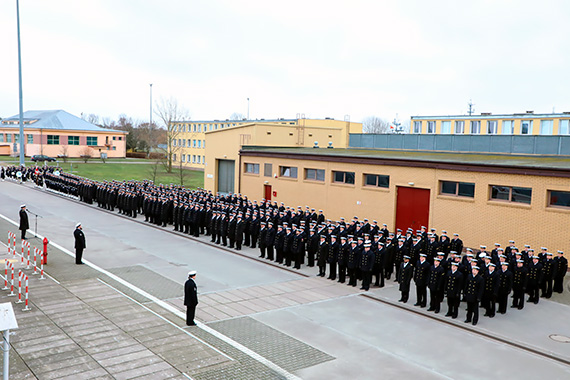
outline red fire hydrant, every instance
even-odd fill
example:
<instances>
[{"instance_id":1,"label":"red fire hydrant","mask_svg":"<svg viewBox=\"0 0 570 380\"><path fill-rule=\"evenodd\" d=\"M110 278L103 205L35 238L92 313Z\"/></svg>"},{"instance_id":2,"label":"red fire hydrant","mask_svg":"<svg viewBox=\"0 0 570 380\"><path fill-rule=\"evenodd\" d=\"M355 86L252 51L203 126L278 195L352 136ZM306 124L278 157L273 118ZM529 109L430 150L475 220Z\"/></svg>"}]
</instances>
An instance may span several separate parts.
<instances>
[{"instance_id":1,"label":"red fire hydrant","mask_svg":"<svg viewBox=\"0 0 570 380\"><path fill-rule=\"evenodd\" d=\"M48 237L44 237L43 242L43 249L42 262L44 265L47 264L47 257L48 253L47 248L49 242L47 238Z\"/></svg>"}]
</instances>

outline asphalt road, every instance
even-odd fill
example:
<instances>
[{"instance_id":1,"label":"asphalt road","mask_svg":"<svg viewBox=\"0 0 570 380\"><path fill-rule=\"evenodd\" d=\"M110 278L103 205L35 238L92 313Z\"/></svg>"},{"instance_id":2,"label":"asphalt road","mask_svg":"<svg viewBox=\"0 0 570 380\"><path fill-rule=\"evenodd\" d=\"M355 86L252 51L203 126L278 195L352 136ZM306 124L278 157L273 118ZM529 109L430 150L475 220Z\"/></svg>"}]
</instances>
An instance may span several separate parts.
<instances>
[{"instance_id":1,"label":"asphalt road","mask_svg":"<svg viewBox=\"0 0 570 380\"><path fill-rule=\"evenodd\" d=\"M257 260L257 252L247 249L240 254L206 244L208 239L192 239L148 224L115 215L35 188L7 181L0 183L0 214L17 222L20 203L26 203L29 210L42 216L38 220L38 232L73 252L73 230L76 222L81 221L88 241L83 258L109 271L118 271L122 268L140 267L182 285L189 269L197 269L200 298L198 317L209 326L242 342L272 362L283 362L282 368L303 379L375 379L440 378L463 379L500 378L533 378L570 379L570 344L556 342L548 338L552 333L570 337L570 328L567 323L570 307L558 302L542 300L539 305L529 305L522 311L510 309L506 315L498 315L493 319L482 317L478 326L464 325L464 304L458 320L452 321L442 316L424 315L411 305L397 305L397 287L391 280L383 290L376 288L367 293L371 298L345 285L314 277L316 271L308 267L297 273ZM166 300L173 305L182 306L178 296ZM303 357L294 356L297 349L307 351ZM266 342L269 331L275 342ZM34 230L35 219L31 216L30 225ZM410 304L416 301L412 290ZM248 335L243 333L244 326L248 328Z\"/></svg>"}]
</instances>

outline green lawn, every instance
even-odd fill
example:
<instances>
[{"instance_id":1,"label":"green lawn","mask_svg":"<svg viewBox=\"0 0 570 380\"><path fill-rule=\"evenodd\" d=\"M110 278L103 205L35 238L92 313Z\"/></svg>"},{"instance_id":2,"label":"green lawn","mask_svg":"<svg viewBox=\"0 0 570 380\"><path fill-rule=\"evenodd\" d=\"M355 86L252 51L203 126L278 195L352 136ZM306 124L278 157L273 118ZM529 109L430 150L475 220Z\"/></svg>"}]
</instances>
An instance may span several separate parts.
<instances>
[{"instance_id":1,"label":"green lawn","mask_svg":"<svg viewBox=\"0 0 570 380\"><path fill-rule=\"evenodd\" d=\"M106 180L137 180L152 179L152 172L156 165L157 172L155 182L156 184L181 184L180 171L178 168L174 168L171 174L167 173L160 162L157 167L155 161L134 159L119 159L107 160L107 163L103 163L97 158L86 163L76 160L66 162L68 163L59 162L59 166L66 172L76 174L91 179L99 181ZM203 171L183 169L183 185L188 188L192 188L203 187L204 181L204 175ZM0 163L11 165L18 164L18 160L7 157L1 157ZM26 166L30 167L36 164L26 159ZM49 166L57 166L57 163L50 163Z\"/></svg>"}]
</instances>

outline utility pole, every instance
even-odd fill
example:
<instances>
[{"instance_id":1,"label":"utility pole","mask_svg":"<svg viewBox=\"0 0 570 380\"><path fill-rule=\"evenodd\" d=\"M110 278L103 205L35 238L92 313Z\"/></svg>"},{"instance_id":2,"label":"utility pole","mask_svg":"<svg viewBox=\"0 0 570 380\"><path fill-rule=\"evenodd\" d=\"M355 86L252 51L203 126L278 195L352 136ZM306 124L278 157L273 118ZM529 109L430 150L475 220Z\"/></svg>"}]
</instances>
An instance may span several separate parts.
<instances>
[{"instance_id":1,"label":"utility pole","mask_svg":"<svg viewBox=\"0 0 570 380\"><path fill-rule=\"evenodd\" d=\"M250 120L250 99L248 96L247 100L248 104L247 105L247 120Z\"/></svg>"},{"instance_id":2,"label":"utility pole","mask_svg":"<svg viewBox=\"0 0 570 380\"><path fill-rule=\"evenodd\" d=\"M149 128L152 124L152 82L150 85L150 109Z\"/></svg>"},{"instance_id":3,"label":"utility pole","mask_svg":"<svg viewBox=\"0 0 570 380\"><path fill-rule=\"evenodd\" d=\"M471 98L468 104L469 107L468 114L470 117L474 112L475 110L473 106L475 105L473 104Z\"/></svg>"},{"instance_id":4,"label":"utility pole","mask_svg":"<svg viewBox=\"0 0 570 380\"><path fill-rule=\"evenodd\" d=\"M19 144L20 148L19 157L19 162L21 166L25 166L24 145L24 133L23 110L23 102L22 79L21 56L20 28L19 5L19 0L16 1L17 9L17 28L18 50L18 59L19 81Z\"/></svg>"}]
</instances>

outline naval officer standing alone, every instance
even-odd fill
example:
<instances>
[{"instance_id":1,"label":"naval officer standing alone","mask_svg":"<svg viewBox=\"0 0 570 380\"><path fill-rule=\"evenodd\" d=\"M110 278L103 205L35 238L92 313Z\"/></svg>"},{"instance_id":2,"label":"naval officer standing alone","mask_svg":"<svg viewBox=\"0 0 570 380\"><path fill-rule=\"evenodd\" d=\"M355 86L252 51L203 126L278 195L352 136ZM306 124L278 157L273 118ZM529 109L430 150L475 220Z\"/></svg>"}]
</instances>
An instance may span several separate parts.
<instances>
[{"instance_id":1,"label":"naval officer standing alone","mask_svg":"<svg viewBox=\"0 0 570 380\"><path fill-rule=\"evenodd\" d=\"M85 237L84 232L83 234L81 223L77 223L76 228L74 232L75 243L76 257L76 264L83 264L82 261L83 250L86 248L86 244Z\"/></svg>"},{"instance_id":2,"label":"naval officer standing alone","mask_svg":"<svg viewBox=\"0 0 570 380\"><path fill-rule=\"evenodd\" d=\"M195 310L198 303L197 290L196 284L194 280L197 273L196 271L190 271L188 274L188 279L185 284L184 299L184 304L187 308L187 312L186 323L189 326L193 326L197 324L194 322Z\"/></svg>"}]
</instances>

